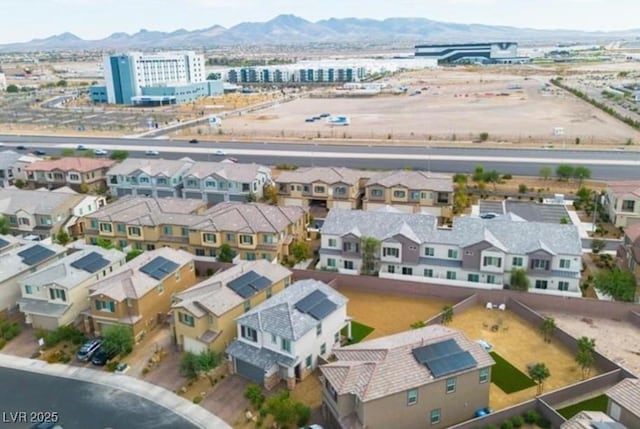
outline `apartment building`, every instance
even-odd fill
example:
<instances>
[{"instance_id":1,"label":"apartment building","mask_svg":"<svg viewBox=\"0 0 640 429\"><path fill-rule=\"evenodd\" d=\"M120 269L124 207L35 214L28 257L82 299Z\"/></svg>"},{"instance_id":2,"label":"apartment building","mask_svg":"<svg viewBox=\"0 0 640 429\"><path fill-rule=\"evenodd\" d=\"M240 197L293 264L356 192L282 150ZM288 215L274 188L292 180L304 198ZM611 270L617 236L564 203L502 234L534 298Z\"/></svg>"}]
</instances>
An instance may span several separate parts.
<instances>
[{"instance_id":1,"label":"apartment building","mask_svg":"<svg viewBox=\"0 0 640 429\"><path fill-rule=\"evenodd\" d=\"M278 204L285 206L300 206L304 207L317 206L322 206L328 209L338 208L349 209L360 209L362 204L361 200L365 182L371 173L347 168L325 167L311 167L309 168L302 168L292 171L283 171L277 178L276 183L278 195Z\"/></svg>"},{"instance_id":2,"label":"apartment building","mask_svg":"<svg viewBox=\"0 0 640 429\"><path fill-rule=\"evenodd\" d=\"M331 427L343 429L386 429L390 428L417 429L428 427L445 428L475 417L475 411L488 407L491 381L491 367L495 362L483 348L458 331L438 325L434 325L334 349L335 361L320 366L321 373L323 413Z\"/></svg>"},{"instance_id":3,"label":"apartment building","mask_svg":"<svg viewBox=\"0 0 640 429\"><path fill-rule=\"evenodd\" d=\"M51 331L74 322L88 306L89 286L110 274L125 263L125 254L115 249L104 249L98 246L86 246L82 249L78 250L32 274L28 275L19 281L22 296L17 300L20 310L24 315L26 323L35 328L41 328Z\"/></svg>"},{"instance_id":4,"label":"apartment building","mask_svg":"<svg viewBox=\"0 0 640 429\"><path fill-rule=\"evenodd\" d=\"M451 175L447 175L429 172L400 170L384 172L375 175L366 183L363 204L363 210L377 210L389 206L407 213L427 213L436 216L442 221L452 217L453 191L453 180Z\"/></svg>"},{"instance_id":5,"label":"apartment building","mask_svg":"<svg viewBox=\"0 0 640 429\"><path fill-rule=\"evenodd\" d=\"M289 389L293 389L298 381L302 380L316 368L320 359L327 359L333 349L340 341L340 330L350 324L346 311L347 298L329 286L317 280L308 279L298 281L279 293L237 318L237 339L226 349L233 372L269 389L277 385L281 380L285 380Z\"/></svg>"},{"instance_id":6,"label":"apartment building","mask_svg":"<svg viewBox=\"0 0 640 429\"><path fill-rule=\"evenodd\" d=\"M77 191L87 191L99 189L106 189L106 177L107 171L117 162L112 159L80 157L61 157L63 158L52 160L44 160L35 162L29 165L25 168L28 184L33 187L45 187L51 189L67 186Z\"/></svg>"},{"instance_id":7,"label":"apartment building","mask_svg":"<svg viewBox=\"0 0 640 429\"><path fill-rule=\"evenodd\" d=\"M107 172L107 179L109 190L112 196L117 197L132 195L136 196L167 197L182 197L183 174L194 165L194 161L188 158L184 158L177 160L151 159L128 158L114 166Z\"/></svg>"},{"instance_id":8,"label":"apartment building","mask_svg":"<svg viewBox=\"0 0 640 429\"><path fill-rule=\"evenodd\" d=\"M7 244L0 246L0 315L17 307L18 300L21 296L21 292L20 281L30 274L35 273L42 269L46 266L64 257L67 249L62 246L54 244L49 245L32 242L21 242L16 245L15 241L3 238L0 244L7 243Z\"/></svg>"},{"instance_id":9,"label":"apartment building","mask_svg":"<svg viewBox=\"0 0 640 429\"><path fill-rule=\"evenodd\" d=\"M616 227L627 227L640 222L640 181L614 181L608 183L603 203L611 221Z\"/></svg>"},{"instance_id":10,"label":"apartment building","mask_svg":"<svg viewBox=\"0 0 640 429\"><path fill-rule=\"evenodd\" d=\"M196 283L193 255L183 251L169 248L160 248L140 255L89 287L89 309L85 313L85 328L88 333L98 336L107 326L118 325L130 327L137 341L157 325L165 322L168 318L173 296Z\"/></svg>"},{"instance_id":11,"label":"apartment building","mask_svg":"<svg viewBox=\"0 0 640 429\"><path fill-rule=\"evenodd\" d=\"M530 292L581 297L579 285L581 268L581 241L576 227L572 225L527 222L513 215L500 216L490 219L463 217L454 219L452 228L438 228L435 216L425 214L411 214L382 211L376 212L352 211L336 209L329 213L322 228L319 268L339 271L344 273L357 274L362 271L363 251L362 239L372 237L380 242L377 251L371 256L380 277L472 287L497 288L509 287L511 270L525 269L531 284Z\"/></svg>"},{"instance_id":12,"label":"apartment building","mask_svg":"<svg viewBox=\"0 0 640 429\"><path fill-rule=\"evenodd\" d=\"M220 203L206 210L206 202L201 200L168 198L160 199L128 196L122 198L93 214L84 218L85 236L89 243L96 243L98 238L111 239L116 246L123 249L127 247L150 250L164 246L183 249L200 256L216 256L224 243L228 244L240 259L251 260L261 259L282 260L289 255L289 247L296 241L305 239L308 216L305 210L299 207L280 207L257 203Z\"/></svg>"},{"instance_id":13,"label":"apartment building","mask_svg":"<svg viewBox=\"0 0 640 429\"><path fill-rule=\"evenodd\" d=\"M256 261L243 261L214 275L190 288L176 295L172 306L173 320L173 332L176 344L184 350L197 353L207 349L221 354L236 336L236 324L235 319L281 291L291 283L291 272L281 265L271 263L265 260Z\"/></svg>"}]
</instances>

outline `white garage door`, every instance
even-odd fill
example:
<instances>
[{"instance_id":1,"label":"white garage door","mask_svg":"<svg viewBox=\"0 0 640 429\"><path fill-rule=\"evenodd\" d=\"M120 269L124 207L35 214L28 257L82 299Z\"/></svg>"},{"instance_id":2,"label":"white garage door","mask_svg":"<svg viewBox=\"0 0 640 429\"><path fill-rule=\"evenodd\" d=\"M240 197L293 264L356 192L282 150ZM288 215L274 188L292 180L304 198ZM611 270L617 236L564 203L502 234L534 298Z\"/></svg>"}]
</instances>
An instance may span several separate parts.
<instances>
[{"instance_id":1,"label":"white garage door","mask_svg":"<svg viewBox=\"0 0 640 429\"><path fill-rule=\"evenodd\" d=\"M198 354L207 349L206 345L203 343L195 339L187 337L184 337L184 350L187 351L197 354Z\"/></svg>"},{"instance_id":2,"label":"white garage door","mask_svg":"<svg viewBox=\"0 0 640 429\"><path fill-rule=\"evenodd\" d=\"M284 205L287 206L302 206L302 200L297 198L285 198L284 201Z\"/></svg>"},{"instance_id":3,"label":"white garage door","mask_svg":"<svg viewBox=\"0 0 640 429\"><path fill-rule=\"evenodd\" d=\"M333 208L346 209L350 209L353 207L352 206L351 202L347 201L334 201L333 204Z\"/></svg>"}]
</instances>

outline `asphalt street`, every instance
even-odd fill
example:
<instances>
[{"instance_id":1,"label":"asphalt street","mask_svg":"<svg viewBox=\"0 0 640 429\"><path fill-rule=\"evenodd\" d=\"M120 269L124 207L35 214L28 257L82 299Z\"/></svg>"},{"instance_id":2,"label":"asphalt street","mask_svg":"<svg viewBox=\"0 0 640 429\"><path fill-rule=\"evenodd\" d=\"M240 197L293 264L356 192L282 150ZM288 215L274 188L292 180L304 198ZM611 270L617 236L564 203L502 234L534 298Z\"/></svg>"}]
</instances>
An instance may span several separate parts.
<instances>
[{"instance_id":1,"label":"asphalt street","mask_svg":"<svg viewBox=\"0 0 640 429\"><path fill-rule=\"evenodd\" d=\"M23 429L30 428L36 418L46 416L50 418L57 412L58 423L67 429L197 429L197 427L169 410L141 397L114 388L86 382L5 368L0 368L0 378L2 385L0 392L0 428Z\"/></svg>"}]
</instances>

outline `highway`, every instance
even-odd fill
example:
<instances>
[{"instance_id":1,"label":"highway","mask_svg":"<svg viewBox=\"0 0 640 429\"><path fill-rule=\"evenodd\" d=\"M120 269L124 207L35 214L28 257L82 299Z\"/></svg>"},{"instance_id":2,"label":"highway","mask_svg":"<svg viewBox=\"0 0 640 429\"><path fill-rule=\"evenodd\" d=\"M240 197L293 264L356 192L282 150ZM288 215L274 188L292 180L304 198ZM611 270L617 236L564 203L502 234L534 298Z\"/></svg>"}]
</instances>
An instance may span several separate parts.
<instances>
[{"instance_id":1,"label":"highway","mask_svg":"<svg viewBox=\"0 0 640 429\"><path fill-rule=\"evenodd\" d=\"M133 156L144 156L144 152L151 149L159 151L161 158L176 159L185 156L198 160L220 160L215 151L222 150L226 155L235 157L241 162L253 162L271 165L289 163L301 166L330 166L377 169L396 169L408 167L436 172L467 173L480 163L487 169L495 169L502 173L534 176L538 175L540 167L547 166L553 168L562 163L587 166L591 171L593 179L605 180L628 179L640 179L640 152L629 150L591 151L593 150L493 148L474 147L470 148L388 145L383 146L320 144L313 143L239 142L228 142L202 141L198 144L190 144L184 140L128 138L108 138L0 135L0 142L4 142L4 149L11 149L18 145L26 146L28 152L39 148L51 155L59 154L64 148L75 148L79 143L91 149L104 149L108 150L125 149Z\"/></svg>"}]
</instances>

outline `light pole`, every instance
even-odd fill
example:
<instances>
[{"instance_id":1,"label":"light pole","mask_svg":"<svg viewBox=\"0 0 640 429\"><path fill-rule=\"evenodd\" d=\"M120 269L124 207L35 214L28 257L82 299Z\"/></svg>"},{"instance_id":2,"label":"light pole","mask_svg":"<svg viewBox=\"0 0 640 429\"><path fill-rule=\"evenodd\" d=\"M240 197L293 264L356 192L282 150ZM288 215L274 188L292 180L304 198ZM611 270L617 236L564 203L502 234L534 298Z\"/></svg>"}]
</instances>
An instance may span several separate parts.
<instances>
[{"instance_id":1,"label":"light pole","mask_svg":"<svg viewBox=\"0 0 640 429\"><path fill-rule=\"evenodd\" d=\"M596 227L597 218L598 202L598 198L597 200L598 195L597 191L593 190L594 200L593 215L592 232L595 233Z\"/></svg>"}]
</instances>

